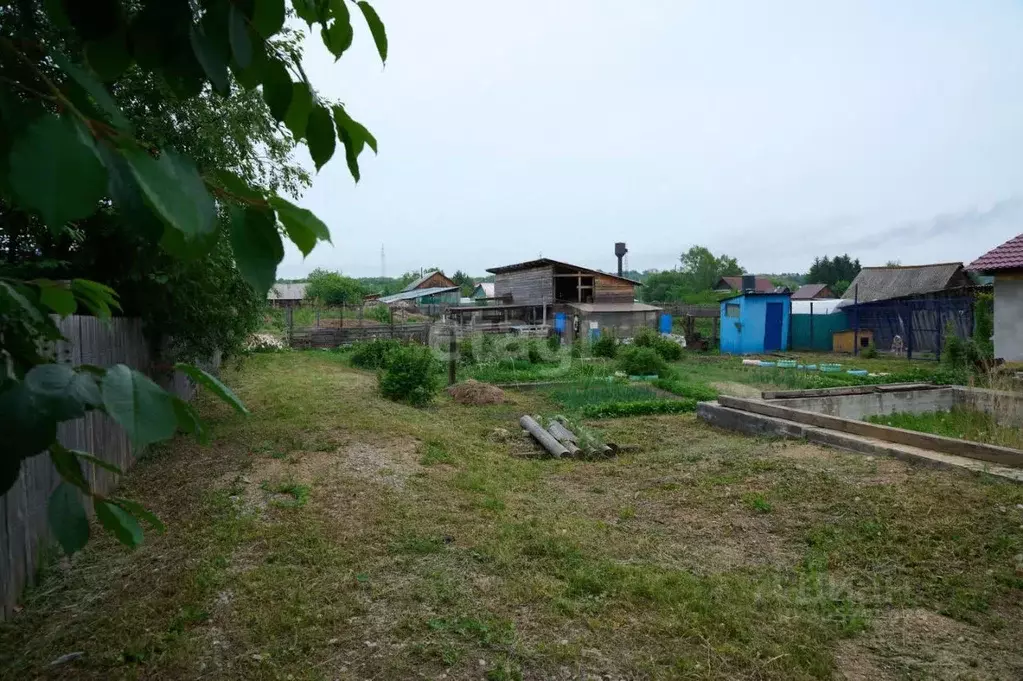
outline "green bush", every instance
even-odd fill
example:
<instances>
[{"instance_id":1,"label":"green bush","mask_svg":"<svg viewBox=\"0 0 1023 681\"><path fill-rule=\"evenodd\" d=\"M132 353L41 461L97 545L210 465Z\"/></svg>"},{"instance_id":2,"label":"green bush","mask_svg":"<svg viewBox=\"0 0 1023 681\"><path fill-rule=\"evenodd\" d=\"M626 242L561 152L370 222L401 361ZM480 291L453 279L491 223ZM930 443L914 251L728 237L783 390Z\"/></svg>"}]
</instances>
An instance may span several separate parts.
<instances>
[{"instance_id":1,"label":"green bush","mask_svg":"<svg viewBox=\"0 0 1023 681\"><path fill-rule=\"evenodd\" d=\"M684 382L676 379L659 379L653 382L653 385L658 388L682 397L689 398L699 401L711 401L716 400L718 396L718 392L709 386L701 384Z\"/></svg>"},{"instance_id":2,"label":"green bush","mask_svg":"<svg viewBox=\"0 0 1023 681\"><path fill-rule=\"evenodd\" d=\"M663 376L668 373L669 368L664 360L652 347L627 347L618 352L619 358L618 363L621 370L629 376L647 376L654 375Z\"/></svg>"},{"instance_id":3,"label":"green bush","mask_svg":"<svg viewBox=\"0 0 1023 681\"><path fill-rule=\"evenodd\" d=\"M438 364L429 347L418 345L405 345L393 350L388 356L387 368L379 376L380 390L384 397L396 401L405 402L416 406L430 403L439 387Z\"/></svg>"},{"instance_id":4,"label":"green bush","mask_svg":"<svg viewBox=\"0 0 1023 681\"><path fill-rule=\"evenodd\" d=\"M682 360L683 352L682 346L675 342L661 336L657 335L654 340L653 349L668 362Z\"/></svg>"},{"instance_id":5,"label":"green bush","mask_svg":"<svg viewBox=\"0 0 1023 681\"><path fill-rule=\"evenodd\" d=\"M543 362L543 358L537 342L535 340L529 342L527 348L527 358L531 364L540 364Z\"/></svg>"},{"instance_id":6,"label":"green bush","mask_svg":"<svg viewBox=\"0 0 1023 681\"><path fill-rule=\"evenodd\" d=\"M573 340L570 353L571 358L578 359L582 357L582 344L581 339L577 338Z\"/></svg>"},{"instance_id":7,"label":"green bush","mask_svg":"<svg viewBox=\"0 0 1023 681\"><path fill-rule=\"evenodd\" d=\"M483 334L481 342L481 351L482 359L486 360L494 355L494 337L490 334Z\"/></svg>"},{"instance_id":8,"label":"green bush","mask_svg":"<svg viewBox=\"0 0 1023 681\"><path fill-rule=\"evenodd\" d=\"M866 348L861 352L860 356L865 359L876 359L879 354L875 344L872 339Z\"/></svg>"},{"instance_id":9,"label":"green bush","mask_svg":"<svg viewBox=\"0 0 1023 681\"><path fill-rule=\"evenodd\" d=\"M981 354L974 339L960 339L956 333L954 324L950 321L946 326L943 346L941 356L941 362L951 371L961 373L972 371L976 366L981 358Z\"/></svg>"},{"instance_id":10,"label":"green bush","mask_svg":"<svg viewBox=\"0 0 1023 681\"><path fill-rule=\"evenodd\" d=\"M581 412L584 417L594 419L623 417L652 414L668 414L694 412L696 408L697 400L693 399L683 399L681 400L652 400L629 402L614 402L585 406Z\"/></svg>"},{"instance_id":11,"label":"green bush","mask_svg":"<svg viewBox=\"0 0 1023 681\"><path fill-rule=\"evenodd\" d=\"M381 304L370 307L365 310L365 317L379 322L385 324L389 324L391 320L390 309L385 305Z\"/></svg>"},{"instance_id":12,"label":"green bush","mask_svg":"<svg viewBox=\"0 0 1023 681\"><path fill-rule=\"evenodd\" d=\"M655 342L658 338L656 333L651 327L642 327L635 335L633 339L633 345L640 347L654 347Z\"/></svg>"},{"instance_id":13,"label":"green bush","mask_svg":"<svg viewBox=\"0 0 1023 681\"><path fill-rule=\"evenodd\" d=\"M560 350L561 342L561 338L556 334L547 337L547 344L548 348L552 353L556 353Z\"/></svg>"},{"instance_id":14,"label":"green bush","mask_svg":"<svg viewBox=\"0 0 1023 681\"><path fill-rule=\"evenodd\" d=\"M516 353L520 348L520 343L517 341L509 341L505 346L505 350L509 353Z\"/></svg>"},{"instance_id":15,"label":"green bush","mask_svg":"<svg viewBox=\"0 0 1023 681\"><path fill-rule=\"evenodd\" d=\"M614 359L617 355L619 347L619 342L610 332L602 334L592 345L591 351L594 357L602 357L610 359Z\"/></svg>"},{"instance_id":16,"label":"green bush","mask_svg":"<svg viewBox=\"0 0 1023 681\"><path fill-rule=\"evenodd\" d=\"M472 366L477 363L477 358L475 354L473 344L469 338L462 340L459 346L459 360L463 365Z\"/></svg>"},{"instance_id":17,"label":"green bush","mask_svg":"<svg viewBox=\"0 0 1023 681\"><path fill-rule=\"evenodd\" d=\"M394 340L376 339L369 341L361 341L353 345L350 360L353 366L360 368L373 370L386 368L390 357L393 352L401 347L401 342Z\"/></svg>"}]
</instances>

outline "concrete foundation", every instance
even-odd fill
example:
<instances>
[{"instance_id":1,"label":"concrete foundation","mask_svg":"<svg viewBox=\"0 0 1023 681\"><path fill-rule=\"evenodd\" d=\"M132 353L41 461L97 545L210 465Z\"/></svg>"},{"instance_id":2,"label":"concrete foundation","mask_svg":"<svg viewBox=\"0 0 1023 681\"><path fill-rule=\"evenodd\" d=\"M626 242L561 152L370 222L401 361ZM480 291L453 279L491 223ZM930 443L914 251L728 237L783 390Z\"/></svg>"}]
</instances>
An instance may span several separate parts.
<instances>
[{"instance_id":1,"label":"concrete foundation","mask_svg":"<svg viewBox=\"0 0 1023 681\"><path fill-rule=\"evenodd\" d=\"M903 412L916 414L930 412L948 410L959 403L956 390L951 388L893 392L877 392L831 396L792 398L771 400L771 404L815 412L848 419L862 420L869 416L884 415Z\"/></svg>"},{"instance_id":2,"label":"concrete foundation","mask_svg":"<svg viewBox=\"0 0 1023 681\"><path fill-rule=\"evenodd\" d=\"M890 456L916 464L949 469L963 469L975 472L982 472L1023 484L1023 468L1001 465L968 457L938 452L927 449L824 428L724 406L717 402L702 402L697 407L698 417L715 426L752 435L782 437L805 440L823 445L870 455Z\"/></svg>"}]
</instances>

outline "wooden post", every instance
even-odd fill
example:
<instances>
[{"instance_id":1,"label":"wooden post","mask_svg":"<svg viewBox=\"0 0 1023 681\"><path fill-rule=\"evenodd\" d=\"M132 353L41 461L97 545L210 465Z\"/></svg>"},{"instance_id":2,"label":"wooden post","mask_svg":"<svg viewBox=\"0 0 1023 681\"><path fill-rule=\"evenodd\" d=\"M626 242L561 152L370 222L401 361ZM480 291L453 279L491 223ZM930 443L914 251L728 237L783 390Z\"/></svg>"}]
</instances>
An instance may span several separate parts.
<instances>
[{"instance_id":1,"label":"wooden post","mask_svg":"<svg viewBox=\"0 0 1023 681\"><path fill-rule=\"evenodd\" d=\"M293 330L293 307L289 304L285 309L286 322L287 330L287 337L289 348L292 344Z\"/></svg>"},{"instance_id":2,"label":"wooden post","mask_svg":"<svg viewBox=\"0 0 1023 681\"><path fill-rule=\"evenodd\" d=\"M319 329L320 325L320 309L317 304L315 311L315 328Z\"/></svg>"},{"instance_id":3,"label":"wooden post","mask_svg":"<svg viewBox=\"0 0 1023 681\"><path fill-rule=\"evenodd\" d=\"M453 386L456 382L456 360L457 346L456 333L453 328L450 332L449 347L448 378L448 384Z\"/></svg>"},{"instance_id":4,"label":"wooden post","mask_svg":"<svg viewBox=\"0 0 1023 681\"><path fill-rule=\"evenodd\" d=\"M936 312L937 327L936 332L936 359L940 362L942 349L942 314L941 312L940 301L934 301Z\"/></svg>"},{"instance_id":5,"label":"wooden post","mask_svg":"<svg viewBox=\"0 0 1023 681\"><path fill-rule=\"evenodd\" d=\"M859 344L859 323L858 300L858 284L854 289L854 350L853 352L854 356L858 356Z\"/></svg>"},{"instance_id":6,"label":"wooden post","mask_svg":"<svg viewBox=\"0 0 1023 681\"><path fill-rule=\"evenodd\" d=\"M713 336L712 341L713 347L719 347L720 343L719 330L720 318L717 316L713 318Z\"/></svg>"}]
</instances>

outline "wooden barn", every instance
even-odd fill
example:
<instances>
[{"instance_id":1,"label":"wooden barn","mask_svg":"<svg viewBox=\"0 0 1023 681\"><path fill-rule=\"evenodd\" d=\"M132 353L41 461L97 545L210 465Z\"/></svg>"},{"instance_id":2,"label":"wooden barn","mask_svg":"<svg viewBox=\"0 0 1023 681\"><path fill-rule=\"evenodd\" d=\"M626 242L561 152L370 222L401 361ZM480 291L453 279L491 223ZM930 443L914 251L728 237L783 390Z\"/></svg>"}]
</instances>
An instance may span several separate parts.
<instances>
[{"instance_id":1,"label":"wooden barn","mask_svg":"<svg viewBox=\"0 0 1023 681\"><path fill-rule=\"evenodd\" d=\"M636 302L636 287L643 284L628 278L546 258L493 268L487 271L495 275L494 294L502 303L484 308L472 307L460 308L457 314L479 312L486 319L518 320L523 323L551 325L571 339L577 326L584 335L596 335L608 329L622 337L631 336L641 326L656 327L661 308Z\"/></svg>"}]
</instances>

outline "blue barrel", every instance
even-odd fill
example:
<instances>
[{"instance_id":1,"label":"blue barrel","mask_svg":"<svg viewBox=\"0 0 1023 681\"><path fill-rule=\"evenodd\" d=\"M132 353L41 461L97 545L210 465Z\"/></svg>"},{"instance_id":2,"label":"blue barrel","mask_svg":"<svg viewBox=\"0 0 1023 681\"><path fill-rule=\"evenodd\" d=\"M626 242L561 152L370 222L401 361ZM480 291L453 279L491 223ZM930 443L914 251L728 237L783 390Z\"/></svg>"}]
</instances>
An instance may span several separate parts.
<instances>
[{"instance_id":1,"label":"blue barrel","mask_svg":"<svg viewBox=\"0 0 1023 681\"><path fill-rule=\"evenodd\" d=\"M673 320L671 315L666 313L662 313L660 317L659 322L659 329L662 334L671 334L673 325Z\"/></svg>"},{"instance_id":2,"label":"blue barrel","mask_svg":"<svg viewBox=\"0 0 1023 681\"><path fill-rule=\"evenodd\" d=\"M560 333L564 333L566 326L566 313L559 312L555 314L554 325L554 330Z\"/></svg>"}]
</instances>

